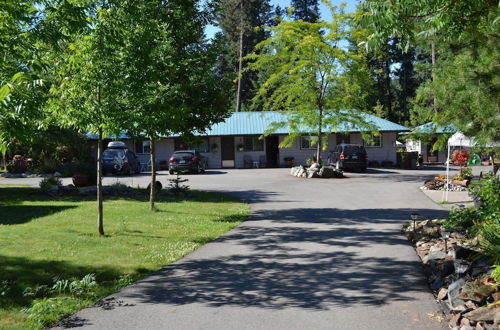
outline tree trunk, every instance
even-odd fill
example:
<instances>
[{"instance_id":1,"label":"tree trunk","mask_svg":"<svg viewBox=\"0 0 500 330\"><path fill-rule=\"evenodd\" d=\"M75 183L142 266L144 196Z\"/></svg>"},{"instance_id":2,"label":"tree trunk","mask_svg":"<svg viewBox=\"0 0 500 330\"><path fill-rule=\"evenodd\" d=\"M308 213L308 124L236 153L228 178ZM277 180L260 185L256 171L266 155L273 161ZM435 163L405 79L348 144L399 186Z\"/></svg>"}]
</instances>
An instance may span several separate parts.
<instances>
[{"instance_id":1,"label":"tree trunk","mask_svg":"<svg viewBox=\"0 0 500 330\"><path fill-rule=\"evenodd\" d=\"M243 43L243 27L241 23L240 29L239 50L239 55L238 76L237 86L236 103L236 112L240 112L241 110L241 87L242 75L242 71Z\"/></svg>"},{"instance_id":2,"label":"tree trunk","mask_svg":"<svg viewBox=\"0 0 500 330\"><path fill-rule=\"evenodd\" d=\"M150 195L150 210L153 211L155 210L156 185L156 165L155 144L155 140L151 135L150 140L150 152L151 170L151 174Z\"/></svg>"},{"instance_id":3,"label":"tree trunk","mask_svg":"<svg viewBox=\"0 0 500 330\"><path fill-rule=\"evenodd\" d=\"M385 101L387 109L387 114L390 119L390 120L394 120L392 111L392 98L391 87L390 66L390 59L386 59L384 63L385 85L385 95L386 101Z\"/></svg>"},{"instance_id":4,"label":"tree trunk","mask_svg":"<svg viewBox=\"0 0 500 330\"><path fill-rule=\"evenodd\" d=\"M98 214L98 220L97 218L98 226L98 231L100 235L104 235L103 222L103 209L102 186L102 148L103 139L102 136L102 129L100 126L98 133L97 159L97 192Z\"/></svg>"},{"instance_id":5,"label":"tree trunk","mask_svg":"<svg viewBox=\"0 0 500 330\"><path fill-rule=\"evenodd\" d=\"M431 74L433 83L435 83L435 72L434 72L436 64L435 44L435 42L432 42L431 45L431 57L432 67ZM437 99L435 95L433 97L433 109L436 114L438 111L437 103Z\"/></svg>"},{"instance_id":6,"label":"tree trunk","mask_svg":"<svg viewBox=\"0 0 500 330\"><path fill-rule=\"evenodd\" d=\"M318 134L317 151L316 160L319 164L320 162L320 158L322 146L322 119L323 113L322 108L320 105L319 110Z\"/></svg>"}]
</instances>

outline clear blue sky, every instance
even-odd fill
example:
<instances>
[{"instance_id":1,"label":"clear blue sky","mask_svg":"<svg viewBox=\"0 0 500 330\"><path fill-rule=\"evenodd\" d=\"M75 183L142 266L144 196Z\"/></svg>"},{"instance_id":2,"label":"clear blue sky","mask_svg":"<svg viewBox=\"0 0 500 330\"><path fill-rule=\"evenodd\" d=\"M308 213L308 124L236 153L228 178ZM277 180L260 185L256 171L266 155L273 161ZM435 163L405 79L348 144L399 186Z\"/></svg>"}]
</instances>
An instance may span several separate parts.
<instances>
[{"instance_id":1,"label":"clear blue sky","mask_svg":"<svg viewBox=\"0 0 500 330\"><path fill-rule=\"evenodd\" d=\"M339 0L331 0L333 4L339 6L343 2L347 2L346 11L351 12L355 11L356 6L359 0L345 0L343 1ZM330 22L331 18L327 6L320 2L320 10L321 18ZM283 8L289 7L292 0L271 0L271 5L278 5ZM211 26L207 26L205 31L208 38L212 38L214 34L218 31L218 28Z\"/></svg>"}]
</instances>

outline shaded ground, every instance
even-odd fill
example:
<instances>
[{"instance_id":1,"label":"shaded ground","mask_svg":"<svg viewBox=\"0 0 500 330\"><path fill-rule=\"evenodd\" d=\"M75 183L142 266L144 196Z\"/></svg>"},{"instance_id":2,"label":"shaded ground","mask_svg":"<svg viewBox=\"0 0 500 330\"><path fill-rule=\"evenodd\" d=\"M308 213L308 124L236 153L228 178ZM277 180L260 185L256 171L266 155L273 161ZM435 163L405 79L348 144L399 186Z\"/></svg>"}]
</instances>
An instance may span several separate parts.
<instances>
[{"instance_id":1,"label":"shaded ground","mask_svg":"<svg viewBox=\"0 0 500 330\"><path fill-rule=\"evenodd\" d=\"M82 311L63 325L69 327L132 329L137 328L206 329L438 329L446 327L434 319L438 308L423 278L421 266L412 248L401 234L401 225L415 211L426 217L440 217L446 215L447 211L424 196L417 187L437 171L414 171L378 170L363 174L349 174L347 179L300 179L289 176L288 169L260 169L256 170L228 170L226 174L189 176L191 188L227 192L246 200L251 204L253 215L239 227L168 267L106 299L96 306Z\"/></svg>"}]
</instances>

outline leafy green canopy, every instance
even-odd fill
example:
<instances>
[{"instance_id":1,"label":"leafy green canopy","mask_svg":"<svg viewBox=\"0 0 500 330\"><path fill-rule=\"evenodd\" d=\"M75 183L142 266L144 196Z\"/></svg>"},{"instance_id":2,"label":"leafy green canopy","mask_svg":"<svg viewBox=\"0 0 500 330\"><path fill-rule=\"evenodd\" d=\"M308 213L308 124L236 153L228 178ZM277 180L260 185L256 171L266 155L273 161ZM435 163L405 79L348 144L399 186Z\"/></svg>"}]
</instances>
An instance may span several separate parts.
<instances>
[{"instance_id":1,"label":"leafy green canopy","mask_svg":"<svg viewBox=\"0 0 500 330\"><path fill-rule=\"evenodd\" d=\"M338 10L327 1L334 20L330 23L323 21L314 22L294 21L285 20L275 27L270 28L272 36L257 45L256 52L246 57L251 62L249 70L266 69L270 77L260 87L253 102L264 104L265 109L287 112L288 120L273 124L268 134L280 127L289 126L290 135L283 141L282 146L290 146L298 136L309 130L318 137L318 158L322 144L326 149L327 137L322 135L325 127L329 127L333 132L337 131L342 123L349 123L368 130L373 128L358 111L349 111L360 92L360 87L347 75L348 67L361 58L339 46L346 36L348 16L343 11L343 7Z\"/></svg>"},{"instance_id":2,"label":"leafy green canopy","mask_svg":"<svg viewBox=\"0 0 500 330\"><path fill-rule=\"evenodd\" d=\"M415 44L417 40L422 38L447 42L459 40L468 35L482 35L486 27L498 24L498 1L494 0L471 1L465 0L424 0L420 1L408 0L366 0L361 4L365 12L364 21L365 26L373 26L374 30L367 43L370 48L392 37L398 37L406 50L411 44Z\"/></svg>"},{"instance_id":3,"label":"leafy green canopy","mask_svg":"<svg viewBox=\"0 0 500 330\"><path fill-rule=\"evenodd\" d=\"M203 131L214 123L222 121L228 112L222 97L221 86L213 70L216 55L209 50L203 39L204 20L197 7L197 0L181 0L171 1L167 4L157 0L138 1L124 0L119 3L111 24L120 25L122 42L118 47L120 54L119 63L125 91L121 104L128 109L130 120L126 127L131 134L157 137L172 134L190 135L192 131Z\"/></svg>"},{"instance_id":4,"label":"leafy green canopy","mask_svg":"<svg viewBox=\"0 0 500 330\"><path fill-rule=\"evenodd\" d=\"M76 1L48 0L44 1L28 0L3 0L0 10L0 150L3 154L12 141L31 141L34 136L32 132L46 126L44 107L52 80L51 68L57 65L60 60L58 52L74 32L83 29L87 23L81 20L84 10L86 0Z\"/></svg>"},{"instance_id":5,"label":"leafy green canopy","mask_svg":"<svg viewBox=\"0 0 500 330\"><path fill-rule=\"evenodd\" d=\"M413 109L414 123L424 123L431 120L440 125L454 124L457 128L480 142L498 141L500 137L499 96L499 68L500 44L498 40L498 29L500 22L500 9L497 1L490 0L480 1L436 0L413 1L408 0L367 0L363 6L365 10L362 22L374 31L367 40L368 47L377 47L383 39L392 36L400 38L402 47L408 49L409 45L419 42L435 43L438 49L437 64L433 69L433 80L429 80L418 89Z\"/></svg>"}]
</instances>

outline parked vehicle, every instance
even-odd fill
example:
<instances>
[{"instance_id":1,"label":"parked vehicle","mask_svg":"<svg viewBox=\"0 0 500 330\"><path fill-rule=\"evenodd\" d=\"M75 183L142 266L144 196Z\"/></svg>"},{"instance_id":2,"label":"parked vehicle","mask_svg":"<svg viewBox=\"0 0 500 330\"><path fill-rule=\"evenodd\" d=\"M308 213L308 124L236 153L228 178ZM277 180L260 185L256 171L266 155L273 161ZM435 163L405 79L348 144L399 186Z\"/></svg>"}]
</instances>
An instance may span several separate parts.
<instances>
[{"instance_id":1,"label":"parked vehicle","mask_svg":"<svg viewBox=\"0 0 500 330\"><path fill-rule=\"evenodd\" d=\"M140 173L140 163L135 153L128 149L125 143L118 141L113 141L108 144L108 148L103 152L103 174L109 173L118 174L126 174L131 175L134 173Z\"/></svg>"},{"instance_id":2,"label":"parked vehicle","mask_svg":"<svg viewBox=\"0 0 500 330\"><path fill-rule=\"evenodd\" d=\"M169 173L172 174L182 172L189 172L198 173L206 171L208 161L206 157L202 155L197 151L193 150L182 150L180 151L175 151L172 155L169 160Z\"/></svg>"},{"instance_id":3,"label":"parked vehicle","mask_svg":"<svg viewBox=\"0 0 500 330\"><path fill-rule=\"evenodd\" d=\"M367 163L368 159L366 151L364 146L355 144L339 144L336 148L330 155L330 164L336 167L336 169L343 170L347 169L352 170L357 170L361 172L366 172L367 168Z\"/></svg>"}]
</instances>

